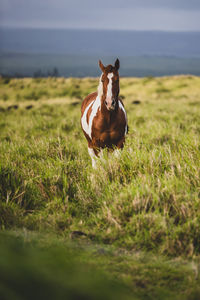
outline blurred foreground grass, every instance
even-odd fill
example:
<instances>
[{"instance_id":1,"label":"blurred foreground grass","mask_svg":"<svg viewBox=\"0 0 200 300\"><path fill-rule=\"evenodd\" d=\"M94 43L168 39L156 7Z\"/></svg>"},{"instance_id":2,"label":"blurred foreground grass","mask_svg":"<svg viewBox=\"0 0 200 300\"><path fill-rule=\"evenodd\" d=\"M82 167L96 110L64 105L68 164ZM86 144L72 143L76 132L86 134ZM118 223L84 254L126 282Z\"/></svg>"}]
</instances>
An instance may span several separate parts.
<instances>
[{"instance_id":1,"label":"blurred foreground grass","mask_svg":"<svg viewBox=\"0 0 200 300\"><path fill-rule=\"evenodd\" d=\"M83 239L69 242L66 238L56 236L49 234L38 234L25 231L19 231L5 232L0 234L0 299L48 299L93 299L98 300L105 299L182 299L199 299L200 293L200 277L198 274L198 261L194 262L190 262L179 259L171 260L157 256L141 252L129 252L108 246L91 243Z\"/></svg>"},{"instance_id":2,"label":"blurred foreground grass","mask_svg":"<svg viewBox=\"0 0 200 300\"><path fill-rule=\"evenodd\" d=\"M135 297L150 297L145 299L165 299L177 299L192 299L190 295L200 295L198 288L199 278L200 230L200 116L200 78L191 76L177 76L158 78L121 78L121 95L128 113L130 130L125 147L119 159L108 158L105 151L105 162L100 162L98 170L93 170L87 151L87 144L80 128L80 113L81 99L88 93L96 90L98 79L89 78L79 79L72 78L0 79L0 225L2 231L24 228L25 232L43 232L44 237L39 245L33 246L32 240L24 245L24 234L20 233L20 241L19 252L15 253L14 246L17 241L16 234L12 236L1 235L2 245L1 263L8 262L5 268L18 277L14 270L22 269L21 273L32 272L32 258L27 270L23 270L23 265L28 263L20 252L24 250L27 256L36 255L36 265L40 265L43 257L40 248L42 247L46 256L53 257L53 248L54 242L50 237L48 246L42 241L47 239L49 233L57 235L61 257L65 258L65 251L61 246L64 240L74 240L73 232L80 231L89 245L94 243L106 247L111 247L123 251L123 257L114 254L104 259L102 255L96 255L94 260L89 252L84 250L86 263L90 262L96 269L105 270L109 274L120 280L131 292L135 291ZM67 269L77 268L76 253L70 250L71 246L67 247L67 255L72 252L72 266ZM154 258L144 255L144 262L140 264L140 251L154 254ZM54 278L53 267L48 266L45 272ZM175 257L187 257L188 261L180 260L177 266ZM165 261L164 255L171 257L171 263ZM63 264L55 259L55 266ZM62 286L63 293L69 288ZM82 251L80 261L84 262ZM15 279L7 285L14 285ZM105 285L97 280L96 284ZM13 259L19 265L12 264ZM108 285L110 290L110 282L107 278ZM140 279L136 278L139 271Z\"/></svg>"}]
</instances>

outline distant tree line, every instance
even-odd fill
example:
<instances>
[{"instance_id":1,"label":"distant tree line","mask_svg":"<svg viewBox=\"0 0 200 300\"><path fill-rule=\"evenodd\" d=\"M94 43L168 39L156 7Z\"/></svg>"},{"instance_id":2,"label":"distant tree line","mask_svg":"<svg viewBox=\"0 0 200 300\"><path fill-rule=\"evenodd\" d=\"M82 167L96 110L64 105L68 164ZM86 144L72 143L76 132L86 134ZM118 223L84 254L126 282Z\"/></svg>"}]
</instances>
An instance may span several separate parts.
<instances>
[{"instance_id":1,"label":"distant tree line","mask_svg":"<svg viewBox=\"0 0 200 300\"><path fill-rule=\"evenodd\" d=\"M40 69L37 70L31 74L29 73L23 73L16 72L12 74L1 73L0 76L1 77L6 78L10 78L14 77L15 78L32 77L36 78L43 77L59 77L59 72L57 67L55 67L51 70L46 71L48 72L44 72Z\"/></svg>"},{"instance_id":2,"label":"distant tree line","mask_svg":"<svg viewBox=\"0 0 200 300\"><path fill-rule=\"evenodd\" d=\"M40 77L57 77L59 76L59 72L57 68L55 66L52 71L51 69L49 72L49 70L45 73L44 71L43 73L41 69L39 69L33 73L33 77L37 78Z\"/></svg>"}]
</instances>

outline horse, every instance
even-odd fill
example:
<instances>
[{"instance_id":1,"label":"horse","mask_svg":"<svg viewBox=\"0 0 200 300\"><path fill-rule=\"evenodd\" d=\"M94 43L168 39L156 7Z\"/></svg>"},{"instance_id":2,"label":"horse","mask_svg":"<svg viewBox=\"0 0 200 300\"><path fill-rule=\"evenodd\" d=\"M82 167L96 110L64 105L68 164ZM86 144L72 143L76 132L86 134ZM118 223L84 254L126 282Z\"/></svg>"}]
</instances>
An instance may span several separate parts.
<instances>
[{"instance_id":1,"label":"horse","mask_svg":"<svg viewBox=\"0 0 200 300\"><path fill-rule=\"evenodd\" d=\"M119 74L118 72L120 65L119 59L116 59L114 66L110 65L104 66L100 59L99 62L99 66L102 72L99 82L98 90L88 95L83 101L81 107L81 126L88 143L88 151L92 161L92 167L96 168L96 158L100 156L102 149L106 148L110 150L118 150L123 148L125 141L125 137L127 133L128 129L127 115L122 101L119 97L119 93L120 89L119 84Z\"/></svg>"}]
</instances>

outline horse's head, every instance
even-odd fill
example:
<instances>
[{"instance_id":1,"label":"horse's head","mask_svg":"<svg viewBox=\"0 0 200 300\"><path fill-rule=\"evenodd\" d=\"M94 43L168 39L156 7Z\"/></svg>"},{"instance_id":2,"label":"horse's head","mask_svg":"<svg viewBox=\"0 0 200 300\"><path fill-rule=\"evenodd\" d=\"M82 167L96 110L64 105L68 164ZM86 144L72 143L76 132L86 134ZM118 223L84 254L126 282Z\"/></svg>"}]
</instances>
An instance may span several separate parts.
<instances>
[{"instance_id":1,"label":"horse's head","mask_svg":"<svg viewBox=\"0 0 200 300\"><path fill-rule=\"evenodd\" d=\"M102 75L101 75L98 89L98 93L101 98L101 100L105 105L107 109L111 111L115 109L117 102L118 104L119 86L119 74L118 72L120 64L119 59L117 59L114 66L110 65L109 65L105 67L99 59L99 65L102 71Z\"/></svg>"}]
</instances>

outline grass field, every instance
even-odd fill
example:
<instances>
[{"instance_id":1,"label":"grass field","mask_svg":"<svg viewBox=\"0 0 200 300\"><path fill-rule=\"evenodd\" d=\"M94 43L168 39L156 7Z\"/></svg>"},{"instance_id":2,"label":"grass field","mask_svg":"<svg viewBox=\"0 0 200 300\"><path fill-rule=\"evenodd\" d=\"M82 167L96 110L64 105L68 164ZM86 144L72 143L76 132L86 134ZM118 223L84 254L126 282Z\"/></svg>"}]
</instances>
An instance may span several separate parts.
<instances>
[{"instance_id":1,"label":"grass field","mask_svg":"<svg viewBox=\"0 0 200 300\"><path fill-rule=\"evenodd\" d=\"M6 299L28 299L34 299L39 296L55 299L68 295L69 299L141 299L200 299L200 293L200 139L200 78L192 76L176 76L157 78L122 78L120 82L121 89L120 93L128 113L129 131L125 147L118 159L105 156L104 162L99 162L97 170L93 170L87 150L87 144L80 127L80 108L83 97L96 89L99 80L95 78L74 79L70 78L0 79L0 244L0 295ZM35 286L35 291L30 295L30 288ZM50 294L45 294L48 288ZM43 294L38 293L42 288Z\"/></svg>"}]
</instances>

